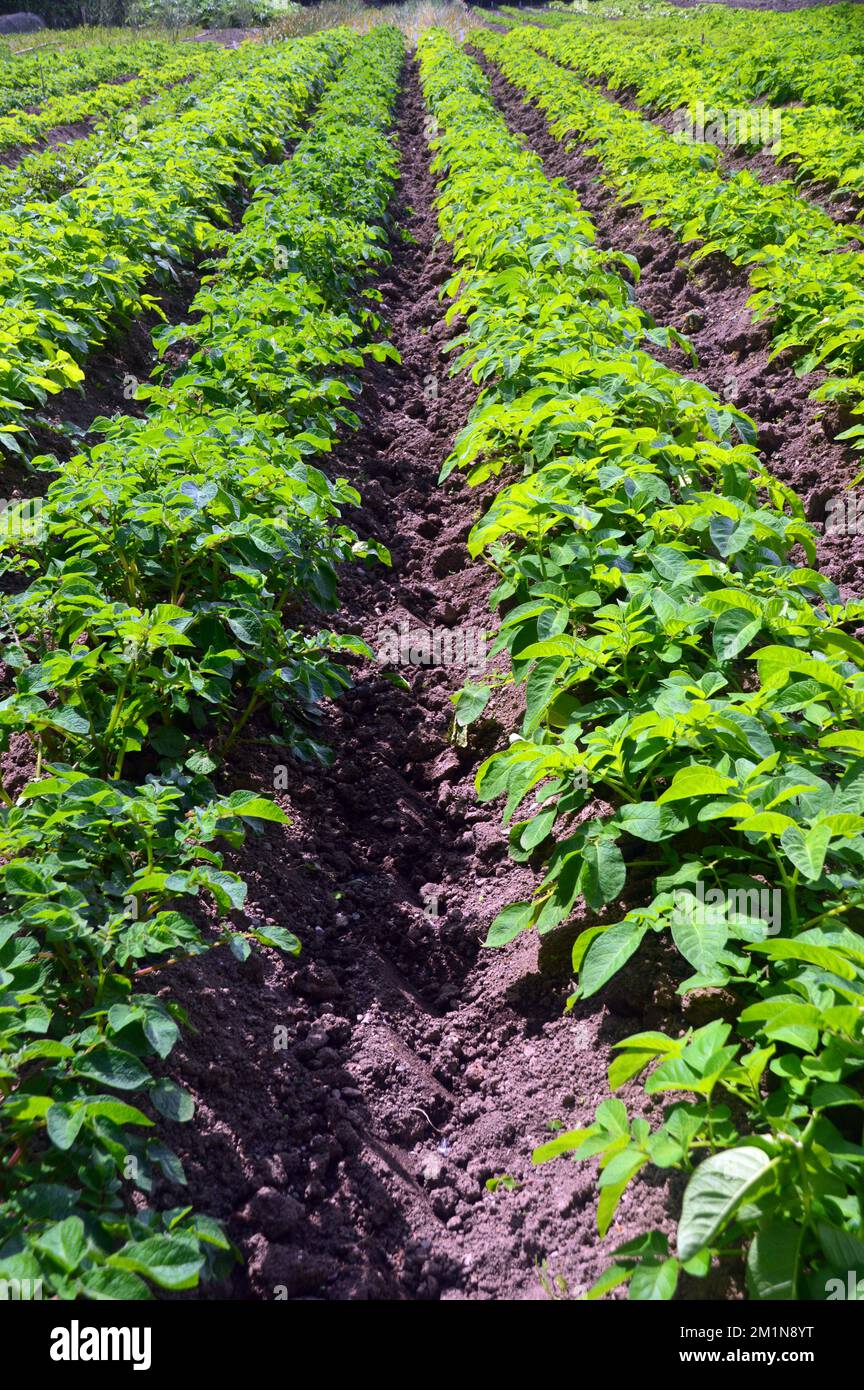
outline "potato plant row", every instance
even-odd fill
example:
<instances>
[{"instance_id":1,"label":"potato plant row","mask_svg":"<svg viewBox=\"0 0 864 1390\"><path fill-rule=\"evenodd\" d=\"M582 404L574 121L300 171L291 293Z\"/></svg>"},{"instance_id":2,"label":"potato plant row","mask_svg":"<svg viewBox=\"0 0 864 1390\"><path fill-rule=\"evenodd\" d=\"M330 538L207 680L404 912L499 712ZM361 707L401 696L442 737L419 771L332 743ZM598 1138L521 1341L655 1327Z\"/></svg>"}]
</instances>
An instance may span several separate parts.
<instances>
[{"instance_id":1,"label":"potato plant row","mask_svg":"<svg viewBox=\"0 0 864 1390\"><path fill-rule=\"evenodd\" d=\"M712 131L725 147L765 146L779 159L789 159L803 178L830 184L864 197L864 137L860 120L844 109L820 103L801 106L771 105L761 99L766 93L762 82L749 71L747 61L761 58L763 41L755 24L750 46L736 66L730 66L713 45L694 45L693 38L670 40L660 46L667 61L659 64L654 39L656 21L645 21L638 43L609 29L600 36L593 28L566 26L539 46L550 56L589 77L602 78L612 90L632 90L639 104L659 112L689 113L690 123L681 122L681 133L696 132L701 146L712 141ZM864 30L859 11L852 11L858 48L852 59L861 68ZM533 30L524 29L521 35L530 42Z\"/></svg>"},{"instance_id":2,"label":"potato plant row","mask_svg":"<svg viewBox=\"0 0 864 1390\"><path fill-rule=\"evenodd\" d=\"M669 971L682 999L702 1001L704 1024L674 1032L644 1031L615 1045L607 1097L587 1122L536 1150L538 1163L562 1156L599 1161L598 1227L605 1237L627 1185L648 1165L688 1176L675 1243L654 1229L616 1249L591 1298L627 1282L635 1298L670 1298L683 1274L703 1278L715 1262L746 1256L749 1292L757 1298L819 1297L827 1277L855 1266L864 1252L860 1197L864 971L862 869L864 865L864 645L854 637L864 604L842 604L832 584L812 568L813 539L795 496L759 463L753 422L702 386L660 364L649 353L669 338L635 304L619 269L639 273L629 257L596 249L592 225L575 198L507 128L478 65L440 31L420 43L421 81L434 122L441 229L459 264L448 291L464 321L457 364L480 382L481 396L443 471L463 468L475 484L503 474L500 490L471 534L469 548L495 567L501 621L495 649L509 652L512 680L525 688L522 732L481 766L476 783L481 800L505 797L512 855L543 871L535 896L498 914L486 944L503 947L525 930L549 931L580 916L573 954L576 1010L650 947L647 966ZM483 711L491 686L475 681L457 699L457 721L468 726ZM652 1124L615 1094L626 1084L664 1102L663 1119ZM483 36L483 47L510 62L510 40Z\"/></svg>"},{"instance_id":3,"label":"potato plant row","mask_svg":"<svg viewBox=\"0 0 864 1390\"><path fill-rule=\"evenodd\" d=\"M126 44L92 44L64 51L42 51L28 55L3 54L0 64L0 117L11 111L47 105L52 98L82 92L113 80L118 81L140 74L146 69L177 61L178 45L169 42L150 39Z\"/></svg>"},{"instance_id":4,"label":"potato plant row","mask_svg":"<svg viewBox=\"0 0 864 1390\"><path fill-rule=\"evenodd\" d=\"M643 73L645 99L664 108L680 104L686 91L702 90L706 106L738 107L742 100L832 108L842 113L852 128L864 126L864 95L861 84L861 59L864 54L864 20L857 5L848 3L789 12L778 12L719 7L682 15L671 6L664 15L632 13L613 25L589 15L561 28L561 36L593 76L608 76L614 85L630 85L630 59L639 52L654 74ZM580 40L583 33L589 41L585 47Z\"/></svg>"},{"instance_id":5,"label":"potato plant row","mask_svg":"<svg viewBox=\"0 0 864 1390\"><path fill-rule=\"evenodd\" d=\"M83 361L111 333L128 327L138 314L157 303L151 292L158 282L171 283L179 266L190 263L215 244L230 216L226 206L265 161L280 157L286 140L295 138L315 98L351 42L345 31L330 31L285 47L254 50L236 74L213 88L206 78L191 99L176 91L166 95L172 116L143 128L134 139L113 145L75 188L56 200L31 202L0 212L0 405L0 446L20 452L33 406L44 404L47 396L84 380Z\"/></svg>"},{"instance_id":6,"label":"potato plant row","mask_svg":"<svg viewBox=\"0 0 864 1390\"><path fill-rule=\"evenodd\" d=\"M864 415L864 255L859 228L839 225L799 194L792 183L763 184L746 169L725 179L717 165L718 152L709 145L681 143L661 129L607 98L534 50L555 43L555 35L520 31L505 36L478 31L476 42L517 88L538 103L556 137L580 146L600 160L603 180L625 204L638 207L649 221L671 229L684 244L698 242L694 263L717 251L748 271L753 293L749 303L755 321L769 320L773 356L789 348L797 354L796 369L803 374L825 367L832 375L813 393L817 399L841 402L856 416ZM864 448L864 423L856 423L839 435Z\"/></svg>"},{"instance_id":7,"label":"potato plant row","mask_svg":"<svg viewBox=\"0 0 864 1390\"><path fill-rule=\"evenodd\" d=\"M187 1121L194 1109L190 1095L151 1067L168 1059L183 1022L182 1009L151 988L165 963L221 944L242 962L261 945L296 953L300 945L289 930L245 913L246 884L223 864L223 851L285 815L271 800L249 791L218 794L210 775L259 710L281 750L315 755L308 712L317 698L348 683L331 654L362 643L300 628L296 615L335 607L335 566L371 553L339 519L356 494L313 462L351 422L356 370L367 357L393 353L381 336L368 274L386 261L387 210L398 163L389 131L404 53L399 31L380 27L364 40L341 32L295 45L268 58L270 105L255 120L262 148L272 148L277 117L293 132L303 72L306 92L344 58L292 160L261 170L242 228L226 242L181 334L190 344L186 366L145 386L147 416L103 421L104 440L71 460L49 488L37 521L7 530L0 568L26 585L1 605L7 692L0 706L5 750L15 734L31 760L27 784L17 796L0 788L0 1278L42 1279L46 1297L147 1298L152 1286L185 1290L231 1261L231 1247L217 1224L187 1207L158 1211L151 1197L157 1176L182 1184L183 1170L154 1127L154 1114ZM252 69L244 80L263 98L262 77Z\"/></svg>"},{"instance_id":8,"label":"potato plant row","mask_svg":"<svg viewBox=\"0 0 864 1390\"><path fill-rule=\"evenodd\" d=\"M178 51L168 56L162 53L152 65L143 66L136 76L122 83L106 82L81 92L66 93L52 98L36 111L14 110L0 117L0 151L33 143L60 126L89 120L102 121L138 105L145 99L175 83L201 75L212 67L228 68L231 55L206 47Z\"/></svg>"}]
</instances>

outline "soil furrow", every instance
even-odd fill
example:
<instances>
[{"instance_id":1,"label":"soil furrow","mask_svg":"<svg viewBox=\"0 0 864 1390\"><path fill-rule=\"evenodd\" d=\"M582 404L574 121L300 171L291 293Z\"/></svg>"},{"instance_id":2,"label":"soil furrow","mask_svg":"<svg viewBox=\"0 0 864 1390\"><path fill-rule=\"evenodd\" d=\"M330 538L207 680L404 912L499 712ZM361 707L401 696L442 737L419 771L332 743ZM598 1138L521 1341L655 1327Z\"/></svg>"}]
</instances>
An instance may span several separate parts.
<instances>
[{"instance_id":1,"label":"soil furrow","mask_svg":"<svg viewBox=\"0 0 864 1390\"><path fill-rule=\"evenodd\" d=\"M255 1298L544 1298L544 1281L562 1274L570 1291L582 1290L607 1263L596 1236L592 1177L568 1163L531 1170L530 1152L554 1118L573 1125L590 1122L604 1087L609 1044L645 1020L666 1018L672 987L628 981L564 1018L573 928L544 943L528 936L503 953L484 953L479 944L499 907L524 894L534 874L508 860L498 807L478 807L472 781L478 763L515 725L519 711L512 690L502 693L466 748L450 742L450 695L465 681L465 666L398 666L409 689L395 689L374 665L357 668L354 688L327 716L326 738L336 755L333 767L299 769L261 741L238 746L231 779L276 795L292 817L293 827L269 834L236 865L249 881L253 915L298 931L305 949L297 961L268 956L243 968L218 953L174 967L171 976L197 1031L184 1038L171 1072L198 1100L195 1124L167 1128L188 1172L191 1200L226 1221L247 1262L214 1296ZM438 489L438 471L476 396L470 381L448 377L442 287L454 268L436 227L421 96L412 63L398 113L404 165L397 197L393 263L382 282L383 312L403 362L369 371L359 406L363 424L334 461L363 492L365 525L391 548L394 566L345 576L342 621L379 651L392 634L448 631L455 638L488 626L489 571L469 563L464 541L482 500L457 479ZM668 1230L671 1218L667 1189L641 1177L622 1206L606 1250L648 1222ZM487 1178L509 1173L521 1186L486 1191Z\"/></svg>"},{"instance_id":2,"label":"soil furrow","mask_svg":"<svg viewBox=\"0 0 864 1390\"><path fill-rule=\"evenodd\" d=\"M96 122L92 119L88 118L78 122L63 124L49 130L43 138L25 144L10 146L0 152L0 164L10 168L17 166L25 157L36 155L86 137L94 131Z\"/></svg>"},{"instance_id":3,"label":"soil furrow","mask_svg":"<svg viewBox=\"0 0 864 1390\"><path fill-rule=\"evenodd\" d=\"M637 302L660 324L669 324L688 336L699 356L696 369L681 350L652 349L652 355L706 385L753 417L759 427L758 442L761 456L772 473L793 488L803 500L807 517L818 528L817 565L849 595L864 593L864 557L857 539L825 533L826 508L861 470L861 457L835 437L849 425L835 409L818 405L809 395L825 376L819 373L796 377L793 353L785 352L769 361L771 348L769 323L754 323L746 305L751 293L746 272L719 255L711 255L694 268L686 248L668 231L645 223L638 209L623 206L600 180L602 164L579 148L568 149L551 135L543 112L524 98L482 54L473 52L492 82L493 95L513 128L522 132L550 175L560 177L575 193L596 227L600 246L630 253L638 260L641 274L634 291Z\"/></svg>"}]
</instances>

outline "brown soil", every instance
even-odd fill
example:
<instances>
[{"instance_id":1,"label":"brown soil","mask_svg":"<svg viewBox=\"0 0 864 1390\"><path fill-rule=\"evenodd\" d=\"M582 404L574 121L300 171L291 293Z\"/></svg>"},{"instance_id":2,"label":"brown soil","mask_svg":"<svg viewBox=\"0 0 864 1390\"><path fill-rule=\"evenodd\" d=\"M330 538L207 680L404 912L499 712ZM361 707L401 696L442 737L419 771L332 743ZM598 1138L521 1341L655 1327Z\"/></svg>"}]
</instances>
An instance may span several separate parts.
<instances>
[{"instance_id":1,"label":"brown soil","mask_svg":"<svg viewBox=\"0 0 864 1390\"><path fill-rule=\"evenodd\" d=\"M670 1230L675 1196L653 1175L635 1182L605 1243L597 1240L594 1174L563 1160L533 1171L530 1150L549 1136L548 1122L585 1125L604 1096L610 1043L644 1025L680 1027L669 974L643 958L640 972L564 1018L574 926L539 945L533 935L496 954L479 946L494 913L530 888L534 874L508 860L497 807L478 807L472 785L477 764L515 728L520 709L512 691L501 693L466 748L450 741L450 694L464 682L464 669L401 667L411 689L395 690L375 667L357 666L353 691L327 713L325 736L337 755L333 768L297 767L279 747L239 746L229 780L276 796L294 820L237 856L236 866L250 882L250 914L297 931L304 945L298 961L267 952L243 968L220 951L171 968L171 983L195 1025L172 1058L171 1073L196 1096L195 1122L166 1128L189 1174L189 1200L225 1221L245 1258L232 1279L204 1296L252 1299L536 1299L559 1274L572 1295L604 1269L610 1248L648 1225ZM380 286L402 366L377 367L365 375L359 432L345 443L335 463L361 487L365 507L355 522L389 544L394 565L345 575L342 623L378 648L386 629L407 620L412 628L489 625L489 572L468 559L464 542L481 500L459 481L436 487L438 471L475 398L471 382L447 375L441 288L453 270L448 249L437 234L418 82L412 64L398 115L404 165L393 212L411 236L393 240L393 264ZM485 1180L506 1173L519 1189L486 1191Z\"/></svg>"},{"instance_id":2,"label":"brown soil","mask_svg":"<svg viewBox=\"0 0 864 1390\"><path fill-rule=\"evenodd\" d=\"M43 152L50 148L57 148L72 141L83 138L92 133L96 123L89 119L83 121L59 126L48 132L44 138L28 144L6 147L0 154L0 164L10 168L18 164L24 157Z\"/></svg>"},{"instance_id":3,"label":"brown soil","mask_svg":"<svg viewBox=\"0 0 864 1390\"><path fill-rule=\"evenodd\" d=\"M661 324L670 324L689 336L699 357L697 370L680 350L652 354L713 389L753 417L759 427L758 441L762 458L773 474L794 488L804 502L806 514L821 532L828 501L861 471L861 456L834 438L850 423L808 399L823 377L818 372L801 379L795 375L793 356L786 352L769 363L770 337L767 323L755 324L747 307L750 291L746 273L718 254L693 267L689 263L690 252L667 231L647 225L638 209L624 207L599 180L603 167L578 147L567 148L551 136L543 112L523 98L483 56L475 54L492 80L494 95L514 128L522 131L533 149L541 155L547 174L560 177L574 190L597 228L599 244L634 254L642 272L635 292L637 301ZM864 554L849 539L820 535L817 559L820 567L849 595L864 590Z\"/></svg>"}]
</instances>

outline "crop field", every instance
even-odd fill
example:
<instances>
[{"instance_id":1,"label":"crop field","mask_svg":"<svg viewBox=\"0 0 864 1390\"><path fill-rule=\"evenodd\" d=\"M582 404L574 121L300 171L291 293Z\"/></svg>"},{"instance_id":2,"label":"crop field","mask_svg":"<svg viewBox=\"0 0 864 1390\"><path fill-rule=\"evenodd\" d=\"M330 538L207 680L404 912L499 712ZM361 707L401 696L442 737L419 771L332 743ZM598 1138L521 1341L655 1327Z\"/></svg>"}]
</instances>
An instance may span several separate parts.
<instances>
[{"instance_id":1,"label":"crop field","mask_svg":"<svg viewBox=\"0 0 864 1390\"><path fill-rule=\"evenodd\" d=\"M815 1305L864 1297L864 6L850 3L759 8L652 0L579 0L535 10L445 3L372 8L284 5L272 23L203 32L180 21L165 30L46 30L0 44L0 1151L0 1303L133 1304L196 1312L249 1301L569 1301L614 1305L673 1303L675 1327L737 1324L766 1300L791 1306L759 1315L788 1360L805 1360Z\"/></svg>"}]
</instances>

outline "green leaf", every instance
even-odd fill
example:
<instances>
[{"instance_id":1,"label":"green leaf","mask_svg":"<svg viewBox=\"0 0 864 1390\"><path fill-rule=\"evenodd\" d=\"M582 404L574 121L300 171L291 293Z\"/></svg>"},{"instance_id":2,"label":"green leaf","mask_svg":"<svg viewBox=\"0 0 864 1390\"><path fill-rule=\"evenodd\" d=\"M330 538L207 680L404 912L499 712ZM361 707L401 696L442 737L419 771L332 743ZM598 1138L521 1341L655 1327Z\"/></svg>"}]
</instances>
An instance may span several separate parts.
<instances>
[{"instance_id":1,"label":"green leaf","mask_svg":"<svg viewBox=\"0 0 864 1390\"><path fill-rule=\"evenodd\" d=\"M257 940L263 944L271 946L293 956L299 955L301 951L301 943L297 937L286 929L277 926L265 925L255 929L253 934Z\"/></svg>"},{"instance_id":2,"label":"green leaf","mask_svg":"<svg viewBox=\"0 0 864 1390\"><path fill-rule=\"evenodd\" d=\"M592 909L597 910L606 904L615 900L620 894L626 881L626 865L620 850L615 842L604 839L596 842L589 841L582 850L582 869L581 883L586 902Z\"/></svg>"},{"instance_id":3,"label":"green leaf","mask_svg":"<svg viewBox=\"0 0 864 1390\"><path fill-rule=\"evenodd\" d=\"M205 1262L196 1242L178 1237L155 1236L138 1242L130 1242L114 1255L108 1256L106 1263L111 1267L141 1274L162 1288L173 1290L193 1289L198 1283L198 1275Z\"/></svg>"},{"instance_id":4,"label":"green leaf","mask_svg":"<svg viewBox=\"0 0 864 1390\"><path fill-rule=\"evenodd\" d=\"M529 901L509 905L498 914L492 923L484 943L486 947L501 947L509 943L530 926L534 911L534 903Z\"/></svg>"},{"instance_id":5,"label":"green leaf","mask_svg":"<svg viewBox=\"0 0 864 1390\"><path fill-rule=\"evenodd\" d=\"M71 1148L75 1141L87 1116L87 1108L83 1102L73 1106L53 1103L47 1113L46 1120L47 1133L51 1141L58 1149L65 1151Z\"/></svg>"},{"instance_id":6,"label":"green leaf","mask_svg":"<svg viewBox=\"0 0 864 1390\"><path fill-rule=\"evenodd\" d=\"M484 711L491 697L491 688L485 685L466 683L456 696L455 721L461 727L467 727L478 719Z\"/></svg>"},{"instance_id":7,"label":"green leaf","mask_svg":"<svg viewBox=\"0 0 864 1390\"><path fill-rule=\"evenodd\" d=\"M734 779L718 772L715 768L697 765L691 765L676 772L670 787L658 799L658 804L662 805L677 800L689 800L695 797L723 795L734 785Z\"/></svg>"},{"instance_id":8,"label":"green leaf","mask_svg":"<svg viewBox=\"0 0 864 1390\"><path fill-rule=\"evenodd\" d=\"M817 881L821 876L828 847L832 837L831 829L826 824L816 824L805 835L797 825L789 827L781 834L780 843L785 853L804 878L810 881Z\"/></svg>"},{"instance_id":9,"label":"green leaf","mask_svg":"<svg viewBox=\"0 0 864 1390\"><path fill-rule=\"evenodd\" d=\"M755 618L743 609L727 608L718 617L713 628L713 647L715 654L720 661L727 662L738 656L757 637L762 625L761 617Z\"/></svg>"},{"instance_id":10,"label":"green leaf","mask_svg":"<svg viewBox=\"0 0 864 1390\"><path fill-rule=\"evenodd\" d=\"M692 967L700 973L709 974L717 962L725 947L728 936L728 925L720 914L705 910L702 904L697 903L695 910L686 916L675 912L672 918L671 933L677 948Z\"/></svg>"},{"instance_id":11,"label":"green leaf","mask_svg":"<svg viewBox=\"0 0 864 1390\"><path fill-rule=\"evenodd\" d=\"M765 1301L791 1300L797 1298L797 1283L804 1229L801 1225L780 1219L761 1224L750 1245L747 1257L747 1279L748 1291L752 1297Z\"/></svg>"},{"instance_id":12,"label":"green leaf","mask_svg":"<svg viewBox=\"0 0 864 1390\"><path fill-rule=\"evenodd\" d=\"M832 949L798 940L775 939L759 943L750 944L746 949L766 955L775 960L795 960L804 962L848 980L855 980L856 970L847 959Z\"/></svg>"},{"instance_id":13,"label":"green leaf","mask_svg":"<svg viewBox=\"0 0 864 1390\"><path fill-rule=\"evenodd\" d=\"M156 1109L168 1119L182 1123L187 1122L194 1116L195 1106L193 1098L188 1092L169 1079L163 1077L152 1089L151 1098Z\"/></svg>"},{"instance_id":14,"label":"green leaf","mask_svg":"<svg viewBox=\"0 0 864 1390\"><path fill-rule=\"evenodd\" d=\"M623 830L632 835L648 842L658 842L669 837L685 824L675 812L655 802L627 803L617 813L616 820Z\"/></svg>"},{"instance_id":15,"label":"green leaf","mask_svg":"<svg viewBox=\"0 0 864 1390\"><path fill-rule=\"evenodd\" d=\"M128 1271L103 1267L83 1271L81 1277L82 1291L91 1299L99 1301L142 1301L151 1299L152 1295L146 1284L136 1275Z\"/></svg>"},{"instance_id":16,"label":"green leaf","mask_svg":"<svg viewBox=\"0 0 864 1390\"><path fill-rule=\"evenodd\" d=\"M775 835L781 835L795 824L792 818L776 812L760 812L754 815L743 818L738 821L736 828L742 832Z\"/></svg>"},{"instance_id":17,"label":"green leaf","mask_svg":"<svg viewBox=\"0 0 864 1390\"><path fill-rule=\"evenodd\" d=\"M631 1300L646 1301L668 1301L674 1296L677 1286L680 1265L678 1259L670 1258L658 1265L645 1262L639 1265L634 1272L630 1285L629 1296Z\"/></svg>"},{"instance_id":18,"label":"green leaf","mask_svg":"<svg viewBox=\"0 0 864 1390\"><path fill-rule=\"evenodd\" d=\"M744 1201L764 1183L772 1167L772 1161L764 1151L747 1144L711 1156L703 1161L691 1176L685 1191L678 1228L677 1247L679 1260L685 1261L710 1244Z\"/></svg>"},{"instance_id":19,"label":"green leaf","mask_svg":"<svg viewBox=\"0 0 864 1390\"><path fill-rule=\"evenodd\" d=\"M585 1299L590 1301L598 1299L625 1283L632 1277L635 1271L633 1266L628 1267L613 1265L606 1269L590 1287L584 1295Z\"/></svg>"},{"instance_id":20,"label":"green leaf","mask_svg":"<svg viewBox=\"0 0 864 1390\"><path fill-rule=\"evenodd\" d=\"M629 1183L629 1178L625 1178L616 1184L603 1187L600 1191L597 1209L597 1229L601 1238L605 1237L614 1218L620 1199Z\"/></svg>"},{"instance_id":21,"label":"green leaf","mask_svg":"<svg viewBox=\"0 0 864 1390\"><path fill-rule=\"evenodd\" d=\"M170 1054L179 1036L179 1029L173 1019L166 1015L149 1011L143 1025L145 1035L159 1056L164 1059Z\"/></svg>"},{"instance_id":22,"label":"green leaf","mask_svg":"<svg viewBox=\"0 0 864 1390\"><path fill-rule=\"evenodd\" d=\"M523 731L526 735L533 733L539 724L550 701L557 677L562 668L561 658L550 657L539 661L526 682L526 710Z\"/></svg>"},{"instance_id":23,"label":"green leaf","mask_svg":"<svg viewBox=\"0 0 864 1390\"><path fill-rule=\"evenodd\" d=\"M647 925L641 922L633 923L626 919L604 931L591 942L579 976L580 996L586 999L594 994L608 982L636 951L647 929Z\"/></svg>"},{"instance_id":24,"label":"green leaf","mask_svg":"<svg viewBox=\"0 0 864 1390\"><path fill-rule=\"evenodd\" d=\"M113 1099L86 1101L82 1107L88 1117L105 1118L117 1125L133 1124L148 1127L153 1127L154 1122L138 1109L121 1101Z\"/></svg>"},{"instance_id":25,"label":"green leaf","mask_svg":"<svg viewBox=\"0 0 864 1390\"><path fill-rule=\"evenodd\" d=\"M831 1267L839 1271L856 1270L859 1279L864 1278L864 1241L849 1232L833 1226L823 1221L818 1224L817 1231L820 1245Z\"/></svg>"},{"instance_id":26,"label":"green leaf","mask_svg":"<svg viewBox=\"0 0 864 1390\"><path fill-rule=\"evenodd\" d=\"M102 1084L115 1088L132 1090L140 1088L149 1082L150 1075L145 1066L132 1054L117 1048L106 1046L97 1048L81 1057L75 1065L75 1071L80 1075L98 1081Z\"/></svg>"},{"instance_id":27,"label":"green leaf","mask_svg":"<svg viewBox=\"0 0 864 1390\"><path fill-rule=\"evenodd\" d=\"M65 1220L48 1227L32 1241L34 1247L49 1257L67 1273L73 1273L78 1267L85 1254L87 1243L83 1221L78 1216L70 1216Z\"/></svg>"},{"instance_id":28,"label":"green leaf","mask_svg":"<svg viewBox=\"0 0 864 1390\"><path fill-rule=\"evenodd\" d=\"M250 818L276 823L290 825L291 821L287 814L273 801L250 792L239 791L231 794L224 804L234 813Z\"/></svg>"},{"instance_id":29,"label":"green leaf","mask_svg":"<svg viewBox=\"0 0 864 1390\"><path fill-rule=\"evenodd\" d=\"M755 656L759 669L759 679L763 687L784 684L789 675L795 673L812 679L840 694L846 693L846 678L829 664L790 647L767 646L760 649Z\"/></svg>"},{"instance_id":30,"label":"green leaf","mask_svg":"<svg viewBox=\"0 0 864 1390\"><path fill-rule=\"evenodd\" d=\"M541 1165L563 1155L577 1151L584 1143L586 1139L594 1133L593 1127L560 1133L552 1140L535 1148L532 1153L532 1162L536 1165Z\"/></svg>"}]
</instances>

